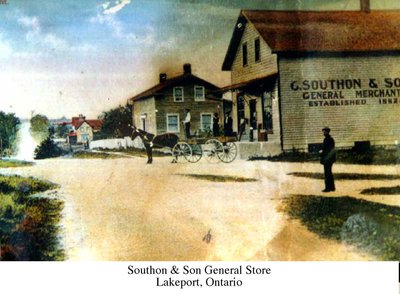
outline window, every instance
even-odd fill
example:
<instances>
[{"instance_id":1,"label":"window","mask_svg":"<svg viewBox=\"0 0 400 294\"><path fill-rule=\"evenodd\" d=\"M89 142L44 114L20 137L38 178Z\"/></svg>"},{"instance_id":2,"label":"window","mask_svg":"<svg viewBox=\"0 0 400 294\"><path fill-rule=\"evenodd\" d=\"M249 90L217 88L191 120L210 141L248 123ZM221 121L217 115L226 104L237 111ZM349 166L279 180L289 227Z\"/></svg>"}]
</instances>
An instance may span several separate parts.
<instances>
[{"instance_id":1,"label":"window","mask_svg":"<svg viewBox=\"0 0 400 294\"><path fill-rule=\"evenodd\" d=\"M255 54L255 62L261 61L260 60L260 40L258 37L257 40L256 38L254 42Z\"/></svg>"},{"instance_id":2,"label":"window","mask_svg":"<svg viewBox=\"0 0 400 294\"><path fill-rule=\"evenodd\" d=\"M194 89L194 95L195 101L205 101L205 88L202 86L195 86Z\"/></svg>"},{"instance_id":3,"label":"window","mask_svg":"<svg viewBox=\"0 0 400 294\"><path fill-rule=\"evenodd\" d=\"M177 102L183 102L184 100L183 87L174 87L173 89L173 93L174 101Z\"/></svg>"},{"instance_id":4,"label":"window","mask_svg":"<svg viewBox=\"0 0 400 294\"><path fill-rule=\"evenodd\" d=\"M247 43L243 43L245 44L242 44L242 56L243 66L246 66L248 64L247 59Z\"/></svg>"},{"instance_id":5,"label":"window","mask_svg":"<svg viewBox=\"0 0 400 294\"><path fill-rule=\"evenodd\" d=\"M180 132L179 123L179 114L167 114L167 132L178 133Z\"/></svg>"},{"instance_id":6,"label":"window","mask_svg":"<svg viewBox=\"0 0 400 294\"><path fill-rule=\"evenodd\" d=\"M212 114L210 113L203 113L205 114L201 114L201 130L206 131L211 131L212 127Z\"/></svg>"}]
</instances>

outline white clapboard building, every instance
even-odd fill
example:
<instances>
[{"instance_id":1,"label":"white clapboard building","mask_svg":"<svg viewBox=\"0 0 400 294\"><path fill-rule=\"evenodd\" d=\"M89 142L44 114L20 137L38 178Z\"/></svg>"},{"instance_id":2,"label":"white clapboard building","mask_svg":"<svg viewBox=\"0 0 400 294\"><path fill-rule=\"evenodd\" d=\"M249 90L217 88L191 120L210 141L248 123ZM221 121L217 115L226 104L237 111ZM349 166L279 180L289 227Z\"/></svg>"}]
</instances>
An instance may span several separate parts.
<instances>
[{"instance_id":1,"label":"white clapboard building","mask_svg":"<svg viewBox=\"0 0 400 294\"><path fill-rule=\"evenodd\" d=\"M310 150L323 140L321 129L326 126L330 127L338 147L351 147L357 142L375 145L398 145L400 138L400 11L370 11L368 0L361 0L361 11L276 11L242 10L239 16L226 54L222 69L231 72L231 85L223 89L232 92L234 127L238 130L241 119L248 119L247 132L251 132L255 141L267 141L270 145L279 144L282 150Z\"/></svg>"}]
</instances>

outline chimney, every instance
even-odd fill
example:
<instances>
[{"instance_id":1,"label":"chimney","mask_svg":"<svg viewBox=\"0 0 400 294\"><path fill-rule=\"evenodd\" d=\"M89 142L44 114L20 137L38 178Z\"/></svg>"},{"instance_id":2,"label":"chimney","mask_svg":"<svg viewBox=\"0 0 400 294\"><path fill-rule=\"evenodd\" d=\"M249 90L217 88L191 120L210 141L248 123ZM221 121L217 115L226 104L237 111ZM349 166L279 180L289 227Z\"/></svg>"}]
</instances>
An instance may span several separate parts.
<instances>
[{"instance_id":1,"label":"chimney","mask_svg":"<svg viewBox=\"0 0 400 294\"><path fill-rule=\"evenodd\" d=\"M184 74L190 74L192 73L191 68L191 64L187 63L183 65Z\"/></svg>"},{"instance_id":2,"label":"chimney","mask_svg":"<svg viewBox=\"0 0 400 294\"><path fill-rule=\"evenodd\" d=\"M371 11L370 8L370 0L360 0L361 11L367 13L369 13Z\"/></svg>"},{"instance_id":3,"label":"chimney","mask_svg":"<svg viewBox=\"0 0 400 294\"><path fill-rule=\"evenodd\" d=\"M160 73L159 78L160 83L165 82L167 79L167 74L165 73Z\"/></svg>"}]
</instances>

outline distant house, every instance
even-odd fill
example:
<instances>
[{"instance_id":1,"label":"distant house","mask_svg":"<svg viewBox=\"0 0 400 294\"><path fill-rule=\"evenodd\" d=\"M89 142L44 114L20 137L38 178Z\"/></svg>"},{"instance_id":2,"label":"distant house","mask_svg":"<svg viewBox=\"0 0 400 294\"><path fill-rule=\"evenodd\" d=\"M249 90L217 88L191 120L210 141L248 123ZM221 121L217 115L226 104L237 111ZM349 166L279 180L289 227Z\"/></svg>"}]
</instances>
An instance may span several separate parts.
<instances>
[{"instance_id":1,"label":"distant house","mask_svg":"<svg viewBox=\"0 0 400 294\"><path fill-rule=\"evenodd\" d=\"M133 106L133 124L139 128L154 134L171 133L176 133L179 137L184 138L184 129L182 122L185 118L185 109L191 109L191 133L212 130L212 118L214 113L219 113L222 123L223 119L223 103L221 95L219 92L220 88L192 74L190 63L183 66L184 73L178 76L168 79L166 73L161 73L159 84L129 99L129 103Z\"/></svg>"},{"instance_id":2,"label":"distant house","mask_svg":"<svg viewBox=\"0 0 400 294\"><path fill-rule=\"evenodd\" d=\"M86 116L80 115L78 116L80 117L73 117L71 123L74 129L68 136L68 140L73 144L72 142L80 143L84 143L91 142L93 139L96 133L100 131L102 125L102 121L97 119L93 119L89 120L84 117ZM76 137L76 139L74 138L72 137Z\"/></svg>"},{"instance_id":3,"label":"distant house","mask_svg":"<svg viewBox=\"0 0 400 294\"><path fill-rule=\"evenodd\" d=\"M400 136L399 96L400 86L400 11L378 11L370 10L368 0L361 0L361 11L279 11L241 10L221 69L231 72L231 85L224 90L231 91L234 108L233 115L235 130L243 117L248 119L254 139L261 141L268 140L268 146L278 147L282 150L315 150L323 138L321 130L324 126L329 126L335 139L337 147L348 148L362 143L368 145L398 145Z\"/></svg>"}]
</instances>

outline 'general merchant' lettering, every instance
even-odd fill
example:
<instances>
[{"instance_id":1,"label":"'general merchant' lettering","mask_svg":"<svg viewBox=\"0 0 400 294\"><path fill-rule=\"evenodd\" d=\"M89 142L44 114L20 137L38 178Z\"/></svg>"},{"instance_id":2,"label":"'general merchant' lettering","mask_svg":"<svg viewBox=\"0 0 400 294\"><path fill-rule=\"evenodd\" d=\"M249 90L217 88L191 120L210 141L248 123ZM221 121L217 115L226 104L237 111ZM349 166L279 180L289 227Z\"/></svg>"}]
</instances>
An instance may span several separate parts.
<instances>
[{"instance_id":1,"label":"'general merchant' lettering","mask_svg":"<svg viewBox=\"0 0 400 294\"><path fill-rule=\"evenodd\" d=\"M320 90L333 90L356 89L361 89L361 79L336 79L334 80L304 80L300 82L296 81L291 82L290 86L292 90L297 91Z\"/></svg>"}]
</instances>

